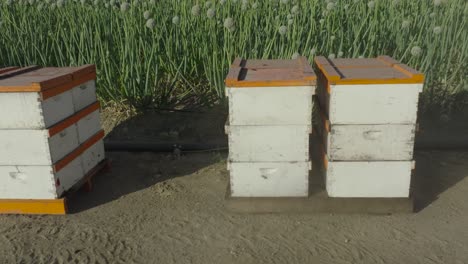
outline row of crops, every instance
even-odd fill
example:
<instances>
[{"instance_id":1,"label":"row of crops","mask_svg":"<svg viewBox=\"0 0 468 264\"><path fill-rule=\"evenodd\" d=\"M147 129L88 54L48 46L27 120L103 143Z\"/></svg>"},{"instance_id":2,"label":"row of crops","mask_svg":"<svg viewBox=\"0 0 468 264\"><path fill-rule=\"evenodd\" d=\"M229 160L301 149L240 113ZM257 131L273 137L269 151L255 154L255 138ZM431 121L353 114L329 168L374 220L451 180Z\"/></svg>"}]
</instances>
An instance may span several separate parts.
<instances>
[{"instance_id":1,"label":"row of crops","mask_svg":"<svg viewBox=\"0 0 468 264\"><path fill-rule=\"evenodd\" d=\"M426 73L428 78L422 101L428 105L441 105L447 108L459 102L462 95L468 93L468 3L464 0L327 0L218 0L214 1L198 0L0 0L0 66L33 64L55 66L65 66L92 63L97 65L99 93L104 101L126 102L141 107L165 107L179 105L212 103L224 97L223 81L233 57L240 56L247 58L290 58L300 55L307 56L311 62L316 55L332 57L370 57L384 54L392 56Z\"/></svg>"}]
</instances>

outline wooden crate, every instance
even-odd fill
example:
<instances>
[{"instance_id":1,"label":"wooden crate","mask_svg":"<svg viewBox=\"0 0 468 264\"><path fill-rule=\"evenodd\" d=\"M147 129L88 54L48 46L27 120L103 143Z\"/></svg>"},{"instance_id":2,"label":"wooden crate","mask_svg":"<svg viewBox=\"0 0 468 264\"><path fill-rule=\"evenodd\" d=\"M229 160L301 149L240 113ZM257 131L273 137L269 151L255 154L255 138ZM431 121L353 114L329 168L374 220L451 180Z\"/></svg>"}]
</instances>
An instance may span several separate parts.
<instances>
[{"instance_id":1,"label":"wooden crate","mask_svg":"<svg viewBox=\"0 0 468 264\"><path fill-rule=\"evenodd\" d=\"M308 195L309 159L309 135L311 131L313 102L312 98L315 92L315 82L316 76L304 56L294 60L250 60L236 59L232 65L226 80L226 91L229 103L229 114L227 132L229 139L230 186L233 197L303 197Z\"/></svg>"},{"instance_id":2,"label":"wooden crate","mask_svg":"<svg viewBox=\"0 0 468 264\"><path fill-rule=\"evenodd\" d=\"M51 68L42 68L35 66L23 68L18 68L12 67L4 69L0 69L0 129L41 129L48 128L88 106L96 101L95 79L96 75L94 65L86 65L81 67Z\"/></svg>"}]
</instances>

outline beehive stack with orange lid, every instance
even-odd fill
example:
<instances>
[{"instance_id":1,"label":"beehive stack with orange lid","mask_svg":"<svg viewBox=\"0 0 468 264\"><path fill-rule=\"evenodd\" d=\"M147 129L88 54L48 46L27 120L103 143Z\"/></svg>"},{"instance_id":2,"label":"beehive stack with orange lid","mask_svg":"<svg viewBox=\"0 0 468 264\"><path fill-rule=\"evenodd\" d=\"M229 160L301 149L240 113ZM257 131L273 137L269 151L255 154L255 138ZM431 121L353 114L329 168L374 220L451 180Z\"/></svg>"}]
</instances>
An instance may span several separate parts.
<instances>
[{"instance_id":1,"label":"beehive stack with orange lid","mask_svg":"<svg viewBox=\"0 0 468 264\"><path fill-rule=\"evenodd\" d=\"M229 153L228 168L230 172L230 196L235 197L291 197L308 196L308 182L311 165L309 157L309 136L311 132L312 110L312 97L315 91L315 74L305 57L291 60L252 60L236 59L232 65L225 82L229 105L229 117L226 129L229 140Z\"/></svg>"},{"instance_id":2,"label":"beehive stack with orange lid","mask_svg":"<svg viewBox=\"0 0 468 264\"><path fill-rule=\"evenodd\" d=\"M80 67L50 68L42 68L34 66L22 68L12 67L0 69L0 212L23 212L34 211L27 201L47 202L60 198L69 190L79 184L84 177L104 159L103 132L100 125L99 104L96 97L95 82L96 74L94 64ZM56 204L52 211L61 212L63 204ZM36 209L36 213L41 213L40 209ZM47 213L47 208L35 206L44 209Z\"/></svg>"},{"instance_id":3,"label":"beehive stack with orange lid","mask_svg":"<svg viewBox=\"0 0 468 264\"><path fill-rule=\"evenodd\" d=\"M316 57L315 62L319 70L317 96L320 107L321 124L318 130L322 135L325 157L325 164L327 169L326 186L329 196L336 197L409 197L411 173L414 166L413 157L413 151L416 126L418 99L423 87L424 78L423 74L387 56L381 56L376 58L364 59L329 59L322 57Z\"/></svg>"}]
</instances>

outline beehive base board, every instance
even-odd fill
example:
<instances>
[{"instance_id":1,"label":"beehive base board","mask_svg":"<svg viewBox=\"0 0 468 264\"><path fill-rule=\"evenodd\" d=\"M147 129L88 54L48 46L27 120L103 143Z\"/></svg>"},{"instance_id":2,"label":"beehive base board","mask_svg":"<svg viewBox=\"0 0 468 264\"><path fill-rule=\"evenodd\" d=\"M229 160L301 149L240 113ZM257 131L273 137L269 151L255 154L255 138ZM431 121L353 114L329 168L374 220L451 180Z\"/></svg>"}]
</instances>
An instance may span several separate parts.
<instances>
[{"instance_id":1,"label":"beehive base board","mask_svg":"<svg viewBox=\"0 0 468 264\"><path fill-rule=\"evenodd\" d=\"M110 169L110 163L108 159L105 159L96 166L81 180L70 189L62 198L56 199L0 199L0 214L28 214L51 215L64 215L68 213L67 203L67 199L77 191L82 188L88 191L90 191L92 187L92 179L99 173Z\"/></svg>"},{"instance_id":2,"label":"beehive base board","mask_svg":"<svg viewBox=\"0 0 468 264\"><path fill-rule=\"evenodd\" d=\"M318 214L325 213L348 214L375 214L380 215L402 213L413 213L413 198L334 198L328 197L323 189L321 192L314 193L307 197L302 198L298 197L231 197L228 189L225 202L227 209L232 212L239 213L299 213Z\"/></svg>"}]
</instances>

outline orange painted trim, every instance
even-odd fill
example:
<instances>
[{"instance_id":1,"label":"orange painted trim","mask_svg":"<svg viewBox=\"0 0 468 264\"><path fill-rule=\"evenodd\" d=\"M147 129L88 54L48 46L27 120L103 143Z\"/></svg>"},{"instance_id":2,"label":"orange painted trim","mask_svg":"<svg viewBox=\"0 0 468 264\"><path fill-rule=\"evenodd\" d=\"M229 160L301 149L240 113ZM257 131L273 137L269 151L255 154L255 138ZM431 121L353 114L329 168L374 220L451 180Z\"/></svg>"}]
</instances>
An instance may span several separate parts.
<instances>
[{"instance_id":1,"label":"orange painted trim","mask_svg":"<svg viewBox=\"0 0 468 264\"><path fill-rule=\"evenodd\" d=\"M306 80L298 80L276 81L240 81L242 82L226 80L226 86L234 88L252 88L282 86L286 87L291 86L315 86L316 84L315 79L314 81Z\"/></svg>"},{"instance_id":2,"label":"orange painted trim","mask_svg":"<svg viewBox=\"0 0 468 264\"><path fill-rule=\"evenodd\" d=\"M69 154L55 164L53 165L54 171L56 174L58 172L78 157L84 152L91 147L96 143L103 138L105 134L103 130L101 130L101 131L97 133L85 142L79 146L79 147Z\"/></svg>"},{"instance_id":3,"label":"orange painted trim","mask_svg":"<svg viewBox=\"0 0 468 264\"><path fill-rule=\"evenodd\" d=\"M67 91L79 85L91 80L95 80L96 78L96 73L92 72L78 79L65 83L65 84L58 87L46 90L40 93L43 100L45 100L52 97Z\"/></svg>"},{"instance_id":4,"label":"orange painted trim","mask_svg":"<svg viewBox=\"0 0 468 264\"><path fill-rule=\"evenodd\" d=\"M67 207L65 198L61 199L49 199L45 200L21 199L0 199L0 214L42 214L59 215L63 215L67 213Z\"/></svg>"},{"instance_id":5,"label":"orange painted trim","mask_svg":"<svg viewBox=\"0 0 468 264\"><path fill-rule=\"evenodd\" d=\"M369 79L348 79L332 82L332 84L348 85L371 84L419 84L425 82L419 78L409 78L407 79L373 79L375 80Z\"/></svg>"},{"instance_id":6,"label":"orange painted trim","mask_svg":"<svg viewBox=\"0 0 468 264\"><path fill-rule=\"evenodd\" d=\"M332 62L328 59L321 56L317 56L314 60L317 66L324 75L329 82L329 86L331 84L411 84L424 83L424 74L417 71L404 64L402 64L392 58L388 56L381 56L377 57L378 60L408 76L408 78L402 79L371 79L367 78L361 79L343 79L337 68L333 66ZM344 68L367 68L365 67L353 66L343 67ZM330 93L330 86L326 88Z\"/></svg>"},{"instance_id":7,"label":"orange painted trim","mask_svg":"<svg viewBox=\"0 0 468 264\"><path fill-rule=\"evenodd\" d=\"M92 104L76 113L72 116L64 120L48 129L49 135L51 137L59 133L72 125L76 123L83 118L96 111L100 109L100 102L96 102Z\"/></svg>"}]
</instances>

